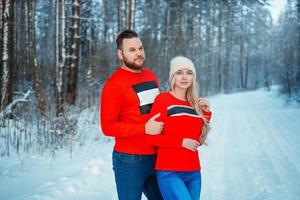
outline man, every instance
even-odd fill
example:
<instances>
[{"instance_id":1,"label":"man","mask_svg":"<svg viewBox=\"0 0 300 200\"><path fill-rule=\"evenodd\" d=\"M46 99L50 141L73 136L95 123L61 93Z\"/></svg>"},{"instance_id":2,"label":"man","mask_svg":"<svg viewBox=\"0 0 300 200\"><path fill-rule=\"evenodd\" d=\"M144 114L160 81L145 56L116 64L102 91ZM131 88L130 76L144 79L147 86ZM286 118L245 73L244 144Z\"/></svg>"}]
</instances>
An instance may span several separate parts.
<instances>
[{"instance_id":1,"label":"man","mask_svg":"<svg viewBox=\"0 0 300 200\"><path fill-rule=\"evenodd\" d=\"M129 30L125 30L118 34L116 39L117 49L117 54L122 64L110 77L106 82L103 88L101 99L100 117L102 130L105 135L115 137L115 144L112 157L113 161L113 167L119 200L140 200L143 192L149 200L158 200L162 199L161 195L158 188L155 170L154 171L156 148L146 143L146 134L156 134L160 133L163 127L163 123L154 121L159 115L153 117L147 121L150 110L155 98L159 94L158 82L154 73L148 69L144 68L145 55L142 42L135 31Z\"/></svg>"}]
</instances>

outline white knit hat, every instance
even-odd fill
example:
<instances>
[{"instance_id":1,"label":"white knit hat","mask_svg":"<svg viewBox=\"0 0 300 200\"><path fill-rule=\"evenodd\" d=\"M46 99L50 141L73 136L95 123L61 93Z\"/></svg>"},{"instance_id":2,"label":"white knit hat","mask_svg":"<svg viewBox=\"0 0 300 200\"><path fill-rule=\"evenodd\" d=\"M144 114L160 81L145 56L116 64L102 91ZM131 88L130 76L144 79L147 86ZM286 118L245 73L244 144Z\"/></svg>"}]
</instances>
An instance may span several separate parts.
<instances>
[{"instance_id":1,"label":"white knit hat","mask_svg":"<svg viewBox=\"0 0 300 200\"><path fill-rule=\"evenodd\" d=\"M195 67L192 61L189 59L185 57L181 56L176 56L178 57L173 58L170 63L169 82L170 80L170 83L175 72L181 69L186 68L192 71L196 79L196 72Z\"/></svg>"}]
</instances>

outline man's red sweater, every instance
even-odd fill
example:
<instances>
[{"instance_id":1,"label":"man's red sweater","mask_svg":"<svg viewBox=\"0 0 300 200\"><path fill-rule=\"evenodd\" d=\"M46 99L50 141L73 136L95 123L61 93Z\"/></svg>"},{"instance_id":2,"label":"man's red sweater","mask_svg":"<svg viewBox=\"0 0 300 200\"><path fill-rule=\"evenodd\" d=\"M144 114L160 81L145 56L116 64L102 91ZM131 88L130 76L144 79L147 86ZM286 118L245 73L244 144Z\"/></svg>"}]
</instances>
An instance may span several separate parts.
<instances>
[{"instance_id":1,"label":"man's red sweater","mask_svg":"<svg viewBox=\"0 0 300 200\"><path fill-rule=\"evenodd\" d=\"M182 142L183 138L190 138L195 140L199 140L199 138L203 121L200 117L187 101L184 101L176 98L168 92L162 93L157 96L151 110L151 116L152 116L158 113L161 113L160 117L155 120L164 122L164 128L162 134L147 137L147 141L151 144L153 144L159 147L158 150L156 164L155 168L158 170L185 171L196 171L201 169L198 151L193 151L186 149L182 146ZM209 121L211 117L211 112L206 112L202 111L205 118Z\"/></svg>"},{"instance_id":2,"label":"man's red sweater","mask_svg":"<svg viewBox=\"0 0 300 200\"><path fill-rule=\"evenodd\" d=\"M104 85L101 97L100 116L102 130L105 135L115 137L115 143L114 150L124 153L135 154L141 154L150 155L156 153L156 148L152 145L146 142L145 125L146 122L149 118L151 108L155 98L159 94L158 83L157 79L154 73L148 69L142 69L140 73L131 72L120 67L116 72L114 72Z\"/></svg>"}]
</instances>

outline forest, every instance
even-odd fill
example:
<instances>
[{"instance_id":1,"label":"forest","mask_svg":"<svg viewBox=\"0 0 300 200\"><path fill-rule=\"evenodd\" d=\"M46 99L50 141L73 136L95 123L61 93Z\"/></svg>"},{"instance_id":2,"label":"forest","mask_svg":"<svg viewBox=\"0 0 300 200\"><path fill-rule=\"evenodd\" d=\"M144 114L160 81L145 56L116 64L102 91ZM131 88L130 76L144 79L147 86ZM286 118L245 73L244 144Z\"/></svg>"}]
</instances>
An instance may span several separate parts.
<instances>
[{"instance_id":1,"label":"forest","mask_svg":"<svg viewBox=\"0 0 300 200\"><path fill-rule=\"evenodd\" d=\"M279 86L279 94L288 101L300 102L300 0L288 0L276 23L272 18L268 8L270 1L264 0L110 0L0 0L0 7L0 111L0 155L35 153L54 153L65 146L71 150L76 146L84 145L88 133L78 131L79 114L88 108L92 112L98 112L99 98L103 84L112 72L121 65L116 55L115 35L121 30L132 29L138 33L143 42L146 54L146 66L154 71L158 76L162 91L167 90L169 63L174 56L183 55L192 59L196 67L201 96L209 96L219 94L226 94L263 88L269 90L271 86ZM98 114L96 118L89 119L88 123L99 123Z\"/></svg>"}]
</instances>

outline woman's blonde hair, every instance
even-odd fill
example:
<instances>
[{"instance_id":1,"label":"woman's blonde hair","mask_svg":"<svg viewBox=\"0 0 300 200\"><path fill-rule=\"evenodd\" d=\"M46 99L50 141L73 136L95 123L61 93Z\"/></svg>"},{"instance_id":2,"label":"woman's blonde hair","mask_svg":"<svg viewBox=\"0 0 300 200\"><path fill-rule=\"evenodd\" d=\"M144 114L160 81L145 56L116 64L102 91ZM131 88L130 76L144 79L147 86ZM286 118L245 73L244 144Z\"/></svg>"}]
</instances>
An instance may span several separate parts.
<instances>
[{"instance_id":1,"label":"woman's blonde hair","mask_svg":"<svg viewBox=\"0 0 300 200\"><path fill-rule=\"evenodd\" d=\"M210 128L208 123L206 119L203 114L202 110L199 107L198 100L199 102L199 87L197 81L196 83L196 78L194 72L193 73L193 77L192 84L187 90L186 94L186 98L189 103L197 113L202 119L203 121L201 133L200 138L200 142L207 144L205 142L208 132ZM170 86L170 91L173 91L175 87L175 77L176 73L174 73L172 79L171 77Z\"/></svg>"}]
</instances>

